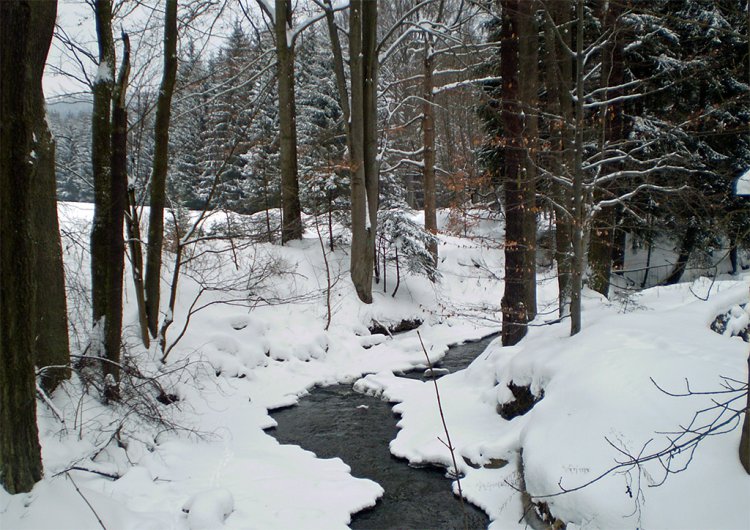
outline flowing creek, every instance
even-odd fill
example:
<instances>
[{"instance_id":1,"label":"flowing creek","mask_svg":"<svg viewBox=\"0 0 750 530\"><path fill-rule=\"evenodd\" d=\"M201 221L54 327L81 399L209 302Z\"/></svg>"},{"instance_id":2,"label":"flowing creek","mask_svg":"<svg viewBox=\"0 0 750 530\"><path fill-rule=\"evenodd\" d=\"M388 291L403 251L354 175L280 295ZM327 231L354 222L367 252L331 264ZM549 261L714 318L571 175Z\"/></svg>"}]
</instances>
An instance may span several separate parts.
<instances>
[{"instance_id":1,"label":"flowing creek","mask_svg":"<svg viewBox=\"0 0 750 530\"><path fill-rule=\"evenodd\" d=\"M268 431L281 443L298 445L313 452L320 458L339 457L350 466L352 475L373 480L381 485L385 492L375 507L355 514L350 526L355 529L457 529L464 528L464 519L460 500L452 494L444 469L430 466L418 468L409 466L407 461L393 457L389 450L389 443L397 434L397 418L388 402L353 391L350 384L315 388L295 406L271 412L279 427ZM476 342L451 347L439 367L448 369L452 372L465 368L496 336L491 336ZM484 512L465 502L469 528L486 528L490 521ZM419 369L403 376L421 380L424 370Z\"/></svg>"}]
</instances>

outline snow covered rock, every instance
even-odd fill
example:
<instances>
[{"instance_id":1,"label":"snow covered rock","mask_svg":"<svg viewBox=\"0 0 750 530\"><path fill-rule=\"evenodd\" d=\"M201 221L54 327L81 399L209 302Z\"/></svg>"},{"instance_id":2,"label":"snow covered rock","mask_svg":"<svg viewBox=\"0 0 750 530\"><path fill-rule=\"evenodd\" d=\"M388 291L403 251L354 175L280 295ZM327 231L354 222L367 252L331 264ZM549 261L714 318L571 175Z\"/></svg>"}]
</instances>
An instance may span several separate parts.
<instances>
[{"instance_id":1,"label":"snow covered rock","mask_svg":"<svg viewBox=\"0 0 750 530\"><path fill-rule=\"evenodd\" d=\"M232 493L228 490L223 488L201 491L193 495L182 507L182 511L187 513L187 517L188 525L191 530L205 530L223 526L225 520L234 510L234 499Z\"/></svg>"},{"instance_id":2,"label":"snow covered rock","mask_svg":"<svg viewBox=\"0 0 750 530\"><path fill-rule=\"evenodd\" d=\"M423 376L424 379L436 379L441 377L450 373L450 370L443 368L436 368L432 367L434 368L429 368L424 371Z\"/></svg>"}]
</instances>

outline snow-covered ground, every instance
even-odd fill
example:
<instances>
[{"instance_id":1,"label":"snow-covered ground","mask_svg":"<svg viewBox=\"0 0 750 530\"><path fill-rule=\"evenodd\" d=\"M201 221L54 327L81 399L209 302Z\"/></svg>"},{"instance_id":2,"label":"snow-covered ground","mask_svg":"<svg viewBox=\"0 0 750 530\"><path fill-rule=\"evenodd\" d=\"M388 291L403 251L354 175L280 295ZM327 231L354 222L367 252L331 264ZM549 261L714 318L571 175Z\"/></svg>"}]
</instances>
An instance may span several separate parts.
<instances>
[{"instance_id":1,"label":"snow-covered ground","mask_svg":"<svg viewBox=\"0 0 750 530\"><path fill-rule=\"evenodd\" d=\"M295 446L280 445L262 430L274 424L267 410L293 404L316 384L347 382L396 402L401 429L390 451L416 462L450 463L431 383L395 378L393 371L424 365L424 355L415 331L395 336L369 335L368 325L419 318L425 321L419 330L433 361L441 359L449 345L498 331L503 252L482 239L440 236L440 284L434 285L422 277L405 277L394 298L395 271L389 268L387 293L377 284L372 305L358 303L348 277L346 244L328 255L333 283L331 327L326 331L326 275L320 243L313 229L303 241L282 247L259 243L220 254L197 255L182 283L168 343L178 336L196 296L207 287L194 307L210 304L192 315L184 336L161 367L155 345L149 351L139 345L134 300L129 277L126 281L126 340L129 354L156 383L143 383L144 392L158 392L157 383L178 400L173 404L105 407L84 392L77 376L37 407L46 476L30 494L10 496L0 489L0 527L9 529L66 528L345 528L352 513L375 503L383 491L374 481L352 477L340 459L323 460ZM679 430L712 396L670 397L656 388L651 378L667 391L683 392L687 378L693 391L720 390L721 376L747 381L747 346L740 339L718 335L708 328L714 316L748 299L746 281L697 282L649 290L613 304L586 292L583 333L570 339L566 323L531 328L528 338L516 347L502 348L496 342L467 369L438 380L449 432L458 454L464 495L489 513L495 528L523 527L518 472L519 450L523 448L524 480L532 496L549 495L584 484L626 458L616 448L635 455L650 440L643 455L664 449L667 435L657 433ZM707 438L698 447L686 471L672 475L660 486L664 470L655 460L626 474L612 473L584 489L544 499L558 518L584 528L748 528L750 480L738 462L739 429L726 434ZM61 217L66 236L66 262L72 287L87 285L88 257L86 246L90 207L63 203ZM509 381L545 396L526 414L507 422L497 414L496 406L510 399ZM540 276L541 323L554 318L556 281ZM87 307L76 298L69 309L76 324L74 345L85 345ZM488 220L473 228L475 235L500 237L501 226ZM158 428L144 418L144 413L162 416L174 429ZM672 470L685 463L685 454L674 454ZM233 285L231 292L212 290L218 285Z\"/></svg>"}]
</instances>

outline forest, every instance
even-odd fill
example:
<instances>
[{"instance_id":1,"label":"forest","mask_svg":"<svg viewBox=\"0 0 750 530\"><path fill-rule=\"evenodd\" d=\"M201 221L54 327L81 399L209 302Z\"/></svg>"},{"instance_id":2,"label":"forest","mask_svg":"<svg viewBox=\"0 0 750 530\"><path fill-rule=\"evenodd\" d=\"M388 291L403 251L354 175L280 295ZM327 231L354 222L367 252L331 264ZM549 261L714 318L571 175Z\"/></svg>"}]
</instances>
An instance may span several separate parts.
<instances>
[{"instance_id":1,"label":"forest","mask_svg":"<svg viewBox=\"0 0 750 530\"><path fill-rule=\"evenodd\" d=\"M750 484L750 298L750 2L738 0L6 0L0 4L0 521L2 528L746 528L750 517L743 494ZM422 468L440 469L435 482Z\"/></svg>"}]
</instances>

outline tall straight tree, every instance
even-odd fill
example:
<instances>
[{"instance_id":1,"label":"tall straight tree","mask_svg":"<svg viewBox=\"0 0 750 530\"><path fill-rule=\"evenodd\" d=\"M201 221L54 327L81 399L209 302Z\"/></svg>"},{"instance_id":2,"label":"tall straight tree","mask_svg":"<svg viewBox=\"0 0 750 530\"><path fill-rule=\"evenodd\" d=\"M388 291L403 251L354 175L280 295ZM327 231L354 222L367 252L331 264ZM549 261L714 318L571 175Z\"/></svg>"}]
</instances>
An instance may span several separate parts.
<instances>
[{"instance_id":1,"label":"tall straight tree","mask_svg":"<svg viewBox=\"0 0 750 530\"><path fill-rule=\"evenodd\" d=\"M379 196L379 165L377 157L377 90L378 68L377 43L377 2L373 0L355 0L351 2L349 35L350 39L351 95L350 140L352 240L351 247L350 274L358 296L363 303L372 303L372 285Z\"/></svg>"},{"instance_id":2,"label":"tall straight tree","mask_svg":"<svg viewBox=\"0 0 750 530\"><path fill-rule=\"evenodd\" d=\"M519 6L518 22L519 42L519 73L518 77L519 87L519 101L522 106L522 143L524 159L522 170L522 180L524 192L524 203L522 208L523 220L523 248L525 252L523 271L523 282L526 290L525 299L526 318L530 321L534 319L537 311L536 296L536 235L537 231L536 204L536 183L537 179L539 131L538 124L539 109L538 102L539 83L538 66L539 35L536 14L538 4L536 0L524 0Z\"/></svg>"},{"instance_id":3,"label":"tall straight tree","mask_svg":"<svg viewBox=\"0 0 750 530\"><path fill-rule=\"evenodd\" d=\"M546 110L549 117L549 139L550 149L547 157L550 173L568 177L573 166L572 131L573 101L570 95L570 87L573 77L572 61L568 53L572 46L572 34L570 26L572 4L569 0L558 0L545 6L545 62ZM559 317L564 317L570 313L572 250L572 237L571 198L567 187L556 179L551 184L551 191L555 224L555 259L557 266L557 271L559 298Z\"/></svg>"},{"instance_id":4,"label":"tall straight tree","mask_svg":"<svg viewBox=\"0 0 750 530\"><path fill-rule=\"evenodd\" d=\"M435 169L436 157L436 149L434 76L436 59L434 47L435 43L432 31L424 31L423 81L422 108L423 170L424 212L425 217L424 224L425 229L433 235L437 235L436 173ZM437 238L428 243L428 249L432 256L434 268L438 266L438 253ZM444 1L440 0L437 9L437 13L434 23L439 26L442 22L444 7Z\"/></svg>"},{"instance_id":5,"label":"tall straight tree","mask_svg":"<svg viewBox=\"0 0 750 530\"><path fill-rule=\"evenodd\" d=\"M111 216L112 186L112 146L111 142L112 128L111 107L115 73L115 48L112 33L112 5L110 0L97 0L94 5L99 55L99 66L93 86L92 133L92 167L94 183L94 216L91 235L91 277L93 322L92 352L96 355L105 356L109 359L119 362L119 343L114 351L108 351L107 346L112 337L108 330L114 323L107 313L110 302L109 289L111 282L110 242L116 229Z\"/></svg>"},{"instance_id":6,"label":"tall straight tree","mask_svg":"<svg viewBox=\"0 0 750 530\"><path fill-rule=\"evenodd\" d=\"M163 224L166 195L166 181L169 152L169 128L171 112L171 103L176 80L177 66L177 0L167 0L166 4L164 34L164 61L162 77L157 103L155 130L154 159L151 180L150 206L145 284L146 311L149 330L152 336L156 337L158 330L160 299L161 273L164 225Z\"/></svg>"},{"instance_id":7,"label":"tall straight tree","mask_svg":"<svg viewBox=\"0 0 750 530\"><path fill-rule=\"evenodd\" d=\"M605 99L612 102L602 106L599 113L600 129L600 143L599 150L603 159L610 158L617 160L618 149L622 148L621 142L626 138L623 100L624 92L622 88L625 81L623 27L620 19L625 8L621 2L607 2L602 5L601 19L604 23L604 28L613 33L604 43L602 49L601 72L601 86ZM588 281L589 287L608 298L610 285L610 278L616 246L615 233L620 232L615 226L617 206L606 207L594 217L591 228L588 258L590 273ZM616 161L604 165L603 173L613 173L623 168L623 163ZM605 185L603 188L595 191L596 198L609 198L613 195Z\"/></svg>"},{"instance_id":8,"label":"tall straight tree","mask_svg":"<svg viewBox=\"0 0 750 530\"><path fill-rule=\"evenodd\" d=\"M504 165L503 178L505 217L505 288L501 304L503 317L502 332L502 345L515 345L525 336L529 319L527 276L526 272L528 255L526 238L528 232L525 228L527 217L525 210L528 200L527 182L525 172L525 154L522 109L520 102L519 69L519 25L521 0L501 0L501 43L500 63L502 82L501 120L504 137L503 157Z\"/></svg>"},{"instance_id":9,"label":"tall straight tree","mask_svg":"<svg viewBox=\"0 0 750 530\"><path fill-rule=\"evenodd\" d=\"M0 483L11 494L29 491L42 475L41 455L36 418L34 359L35 308L34 269L34 217L33 210L34 180L41 178L35 151L35 121L43 108L42 75L53 32L57 5L55 1L9 0L0 3L0 234L0 368Z\"/></svg>"},{"instance_id":10,"label":"tall straight tree","mask_svg":"<svg viewBox=\"0 0 750 530\"><path fill-rule=\"evenodd\" d=\"M35 241L34 269L36 296L39 303L34 304L35 344L35 358L37 366L42 370L40 381L45 391L52 392L59 383L70 376L70 366L67 307L62 249L57 210L55 160L56 145L47 123L43 90L33 90L29 97L35 97L34 104L30 109L33 113L35 143L33 148L36 155L32 181L33 221L33 241Z\"/></svg>"},{"instance_id":11,"label":"tall straight tree","mask_svg":"<svg viewBox=\"0 0 750 530\"><path fill-rule=\"evenodd\" d=\"M294 59L295 55L292 34L292 13L291 0L275 0L274 25L275 29L278 75L278 89L280 140L279 144L281 183L282 221L282 243L302 238L301 208L299 194L295 92Z\"/></svg>"}]
</instances>

